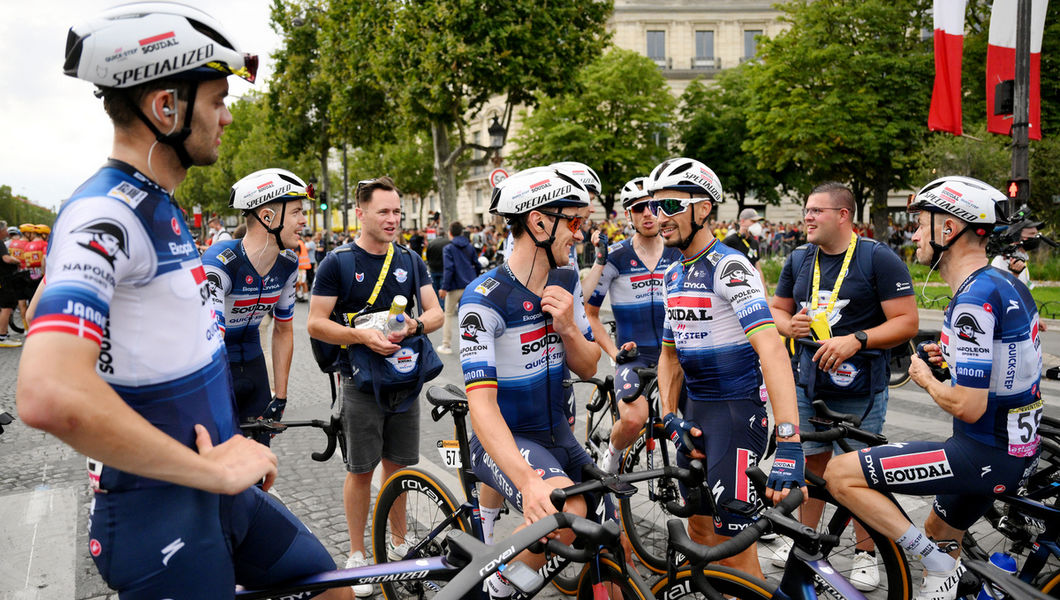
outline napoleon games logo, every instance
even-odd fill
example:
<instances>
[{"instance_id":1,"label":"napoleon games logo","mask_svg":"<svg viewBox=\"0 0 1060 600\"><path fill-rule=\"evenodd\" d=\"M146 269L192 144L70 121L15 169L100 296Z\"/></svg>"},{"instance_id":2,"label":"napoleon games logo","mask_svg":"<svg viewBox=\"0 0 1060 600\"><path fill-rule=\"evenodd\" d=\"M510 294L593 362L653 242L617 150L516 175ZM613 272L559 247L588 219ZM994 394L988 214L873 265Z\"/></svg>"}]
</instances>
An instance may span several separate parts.
<instances>
[{"instance_id":1,"label":"napoleon games logo","mask_svg":"<svg viewBox=\"0 0 1060 600\"><path fill-rule=\"evenodd\" d=\"M974 317L969 313L962 313L957 318L954 323L958 338L980 346L975 334L981 334L985 333Z\"/></svg>"},{"instance_id":2,"label":"napoleon games logo","mask_svg":"<svg viewBox=\"0 0 1060 600\"><path fill-rule=\"evenodd\" d=\"M480 317L477 313L470 312L465 315L460 324L461 334L461 339L476 343L479 343L478 334L485 330Z\"/></svg>"},{"instance_id":3,"label":"napoleon games logo","mask_svg":"<svg viewBox=\"0 0 1060 600\"><path fill-rule=\"evenodd\" d=\"M749 279L751 275L745 266L738 261L734 261L725 267L722 272L721 279L727 287L750 287Z\"/></svg>"},{"instance_id":4,"label":"napoleon games logo","mask_svg":"<svg viewBox=\"0 0 1060 600\"><path fill-rule=\"evenodd\" d=\"M112 267L119 253L129 257L127 246L128 235L124 227L118 222L108 219L99 219L74 230L73 233L82 235L77 244L103 257Z\"/></svg>"}]
</instances>

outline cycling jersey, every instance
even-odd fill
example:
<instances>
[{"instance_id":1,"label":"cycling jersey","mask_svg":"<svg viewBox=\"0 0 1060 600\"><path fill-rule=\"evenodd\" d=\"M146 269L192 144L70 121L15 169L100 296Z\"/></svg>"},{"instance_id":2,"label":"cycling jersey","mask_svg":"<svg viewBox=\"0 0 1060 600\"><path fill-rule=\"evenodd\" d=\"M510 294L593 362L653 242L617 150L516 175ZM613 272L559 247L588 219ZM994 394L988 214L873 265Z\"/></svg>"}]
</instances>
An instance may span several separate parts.
<instances>
[{"instance_id":1,"label":"cycling jersey","mask_svg":"<svg viewBox=\"0 0 1060 600\"><path fill-rule=\"evenodd\" d=\"M612 310L617 327L616 340L618 347L631 341L636 343L640 352L656 350L661 346L662 328L665 315L665 302L663 296L663 274L670 265L681 260L681 253L676 248L666 247L654 269L649 270L632 246L632 240L624 240L609 247L607 260L597 287L588 301L593 306L600 307L610 291Z\"/></svg>"},{"instance_id":2,"label":"cycling jersey","mask_svg":"<svg viewBox=\"0 0 1060 600\"><path fill-rule=\"evenodd\" d=\"M743 254L715 240L695 256L674 264L666 271L664 292L666 311L662 343L666 346L675 347L690 401L737 400L756 396L762 382L758 356L748 340L752 335L774 325L760 276Z\"/></svg>"},{"instance_id":3,"label":"cycling jersey","mask_svg":"<svg viewBox=\"0 0 1060 600\"><path fill-rule=\"evenodd\" d=\"M968 423L954 418L954 435L964 435L989 446L1006 450L1010 456L1031 457L1037 452L1039 441L1037 430L1044 409L1039 388L1042 364L1041 344L1038 335L1039 317L1035 303L1028 289L1013 276L992 267L983 267L967 278L958 289L945 313L940 342L942 354L950 368L951 384L989 390L986 411L975 423Z\"/></svg>"},{"instance_id":4,"label":"cycling jersey","mask_svg":"<svg viewBox=\"0 0 1060 600\"><path fill-rule=\"evenodd\" d=\"M96 371L132 408L159 429L195 451L195 424L204 424L215 446L236 433L229 373L221 335L210 305L205 272L181 210L168 193L126 163L112 160L86 182L63 205L55 223L47 263L47 284L28 335L55 331L89 339L101 345ZM93 476L94 485L108 491L170 485L103 466Z\"/></svg>"},{"instance_id":5,"label":"cycling jersey","mask_svg":"<svg viewBox=\"0 0 1060 600\"><path fill-rule=\"evenodd\" d=\"M461 361L467 390L496 387L498 403L505 421L512 433L546 433L568 421L565 410L567 394L562 385L566 366L566 354L560 336L553 331L551 317L542 311L539 297L517 281L506 263L471 281L460 300ZM548 285L559 285L574 296L574 319L579 329L588 340L592 341L592 333L580 299L581 289L577 273L569 269L553 269L549 274Z\"/></svg>"},{"instance_id":6,"label":"cycling jersey","mask_svg":"<svg viewBox=\"0 0 1060 600\"><path fill-rule=\"evenodd\" d=\"M20 262L19 269L25 269L26 267L24 253L27 242L23 239L12 239L8 245L8 249L11 256L19 260Z\"/></svg>"},{"instance_id":7,"label":"cycling jersey","mask_svg":"<svg viewBox=\"0 0 1060 600\"><path fill-rule=\"evenodd\" d=\"M43 259L47 252L48 242L42 239L37 239L26 243L23 249L23 255L26 266L30 273L32 279L39 280L43 275L42 264L43 266Z\"/></svg>"},{"instance_id":8,"label":"cycling jersey","mask_svg":"<svg viewBox=\"0 0 1060 600\"><path fill-rule=\"evenodd\" d=\"M250 261L241 240L224 240L211 245L202 257L211 296L213 309L224 338L230 361L239 363L249 361L263 354L259 337L259 323L271 310L276 321L290 321L294 317L295 290L294 286L297 275L298 258L291 249L281 252L267 273L262 277Z\"/></svg>"}]
</instances>

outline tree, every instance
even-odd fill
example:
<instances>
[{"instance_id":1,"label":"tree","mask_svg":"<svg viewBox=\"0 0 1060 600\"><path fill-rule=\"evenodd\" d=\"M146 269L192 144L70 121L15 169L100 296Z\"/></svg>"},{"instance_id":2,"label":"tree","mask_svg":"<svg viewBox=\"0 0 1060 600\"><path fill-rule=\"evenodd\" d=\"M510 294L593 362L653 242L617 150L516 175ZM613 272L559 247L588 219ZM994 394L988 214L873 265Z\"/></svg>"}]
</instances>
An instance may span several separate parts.
<instances>
[{"instance_id":1,"label":"tree","mask_svg":"<svg viewBox=\"0 0 1060 600\"><path fill-rule=\"evenodd\" d=\"M972 129L966 130L966 136L960 137L940 132L931 134L926 142L920 155L917 167L911 175L912 187L916 188L934 179L947 175L962 175L976 178L1001 188L1009 173L1011 162L1011 155L1006 143L1000 136L986 136L985 119L981 119Z\"/></svg>"},{"instance_id":2,"label":"tree","mask_svg":"<svg viewBox=\"0 0 1060 600\"><path fill-rule=\"evenodd\" d=\"M926 121L932 82L932 42L921 39L921 30L931 25L925 14L931 3L923 0L794 0L781 6L792 28L760 44L760 63L749 68L752 103L748 119L749 138L742 147L755 155L760 168L777 172L790 169L804 177L805 184L831 179L850 183L859 203L859 217L864 219L863 202L871 192L874 225L878 232L886 228L888 190L907 186L918 151L927 132Z\"/></svg>"},{"instance_id":3,"label":"tree","mask_svg":"<svg viewBox=\"0 0 1060 600\"><path fill-rule=\"evenodd\" d=\"M511 155L519 169L566 160L585 162L595 169L603 180L602 201L607 213L612 211L617 193L626 182L634 177L647 175L668 153L657 141L672 119L675 101L664 78L653 61L633 51L614 49L578 71L573 89L567 93L552 97L539 94L537 109L523 117L523 126L515 142L519 148Z\"/></svg>"},{"instance_id":4,"label":"tree","mask_svg":"<svg viewBox=\"0 0 1060 600\"><path fill-rule=\"evenodd\" d=\"M425 0L413 3L378 0L333 0L329 14L336 31L345 33L351 41L327 61L359 65L366 61L375 88L384 90L408 120L431 131L434 183L440 197L444 215L456 214L457 172L468 150L487 148L467 141L466 132L469 116L477 114L490 99L498 95L505 99L504 126L509 127L514 105L536 103L538 91L551 96L568 88L577 69L603 51L607 36L604 26L611 10L611 1L554 0L545 5L527 0L487 4L470 0ZM338 71L351 70L336 64Z\"/></svg>"},{"instance_id":5,"label":"tree","mask_svg":"<svg viewBox=\"0 0 1060 600\"><path fill-rule=\"evenodd\" d=\"M758 168L757 159L741 146L748 139L747 122L751 101L746 64L720 73L714 86L708 87L697 79L690 83L681 97L680 117L677 121L676 126L681 156L702 158L719 177L725 191L736 196L739 211L743 209L748 195L752 193L758 200L771 204L779 204L778 179L769 172Z\"/></svg>"},{"instance_id":6,"label":"tree","mask_svg":"<svg viewBox=\"0 0 1060 600\"><path fill-rule=\"evenodd\" d=\"M33 203L23 196L13 194L12 189L9 185L0 185L0 219L6 221L9 226L18 226L25 223L51 225L56 217L56 212Z\"/></svg>"}]
</instances>

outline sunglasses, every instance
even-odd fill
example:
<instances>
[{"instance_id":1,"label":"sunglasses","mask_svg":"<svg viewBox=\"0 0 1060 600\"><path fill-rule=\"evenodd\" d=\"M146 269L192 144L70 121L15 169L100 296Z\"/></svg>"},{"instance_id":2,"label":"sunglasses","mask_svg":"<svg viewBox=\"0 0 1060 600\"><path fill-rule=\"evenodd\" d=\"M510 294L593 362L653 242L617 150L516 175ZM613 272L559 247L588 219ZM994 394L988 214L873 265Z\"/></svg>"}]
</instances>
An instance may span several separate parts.
<instances>
[{"instance_id":1,"label":"sunglasses","mask_svg":"<svg viewBox=\"0 0 1060 600\"><path fill-rule=\"evenodd\" d=\"M538 211L542 214L555 218L567 220L567 227L571 233L577 233L580 229L586 217L575 215L568 215L560 212L544 211Z\"/></svg>"},{"instance_id":2,"label":"sunglasses","mask_svg":"<svg viewBox=\"0 0 1060 600\"><path fill-rule=\"evenodd\" d=\"M654 215L658 215L660 211L669 218L685 212L692 203L694 199L662 198L664 199L652 200L648 202L650 209Z\"/></svg>"},{"instance_id":3,"label":"sunglasses","mask_svg":"<svg viewBox=\"0 0 1060 600\"><path fill-rule=\"evenodd\" d=\"M642 213L647 208L653 215L657 215L657 207L653 206L651 200L645 200L645 201L634 203L628 210L633 214L638 214Z\"/></svg>"}]
</instances>

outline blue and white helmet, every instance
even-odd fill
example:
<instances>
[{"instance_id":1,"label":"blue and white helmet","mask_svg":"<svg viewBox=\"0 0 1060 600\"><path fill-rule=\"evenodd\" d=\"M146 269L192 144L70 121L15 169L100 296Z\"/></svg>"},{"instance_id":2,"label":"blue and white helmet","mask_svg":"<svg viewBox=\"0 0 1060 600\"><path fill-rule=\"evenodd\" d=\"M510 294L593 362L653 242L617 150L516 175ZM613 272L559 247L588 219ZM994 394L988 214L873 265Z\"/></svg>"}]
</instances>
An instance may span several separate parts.
<instances>
[{"instance_id":1,"label":"blue and white helmet","mask_svg":"<svg viewBox=\"0 0 1060 600\"><path fill-rule=\"evenodd\" d=\"M568 173L552 167L539 167L521 171L501 182L492 192L490 213L509 217L527 213L547 207L565 207L570 206L581 207L590 206L590 191L579 181Z\"/></svg>"},{"instance_id":2,"label":"blue and white helmet","mask_svg":"<svg viewBox=\"0 0 1060 600\"><path fill-rule=\"evenodd\" d=\"M231 187L229 206L234 209L248 211L272 202L314 198L313 184L306 184L301 178L287 170L276 168L266 168L243 177Z\"/></svg>"},{"instance_id":3,"label":"blue and white helmet","mask_svg":"<svg viewBox=\"0 0 1060 600\"><path fill-rule=\"evenodd\" d=\"M645 198L650 197L651 193L647 190L645 177L638 177L631 180L624 185L621 191L620 198L623 209L627 210L638 201Z\"/></svg>"},{"instance_id":4,"label":"blue and white helmet","mask_svg":"<svg viewBox=\"0 0 1060 600\"><path fill-rule=\"evenodd\" d=\"M908 207L908 212L918 212L922 210L949 214L969 223L993 225L999 221L999 209L1004 206L1008 199L1001 191L977 179L961 176L947 176L935 180L927 184L918 191Z\"/></svg>"},{"instance_id":5,"label":"blue and white helmet","mask_svg":"<svg viewBox=\"0 0 1060 600\"><path fill-rule=\"evenodd\" d=\"M602 184L600 179L593 169L583 163L572 161L564 161L555 163L549 166L557 169L565 171L579 181L587 190L596 195L601 195Z\"/></svg>"},{"instance_id":6,"label":"blue and white helmet","mask_svg":"<svg viewBox=\"0 0 1060 600\"><path fill-rule=\"evenodd\" d=\"M723 202L723 190L720 181L714 172L702 162L694 159L680 157L669 159L655 167L649 176L647 184L649 192L653 194L658 191L668 189L691 193L693 197L705 195L712 203L717 204Z\"/></svg>"}]
</instances>

